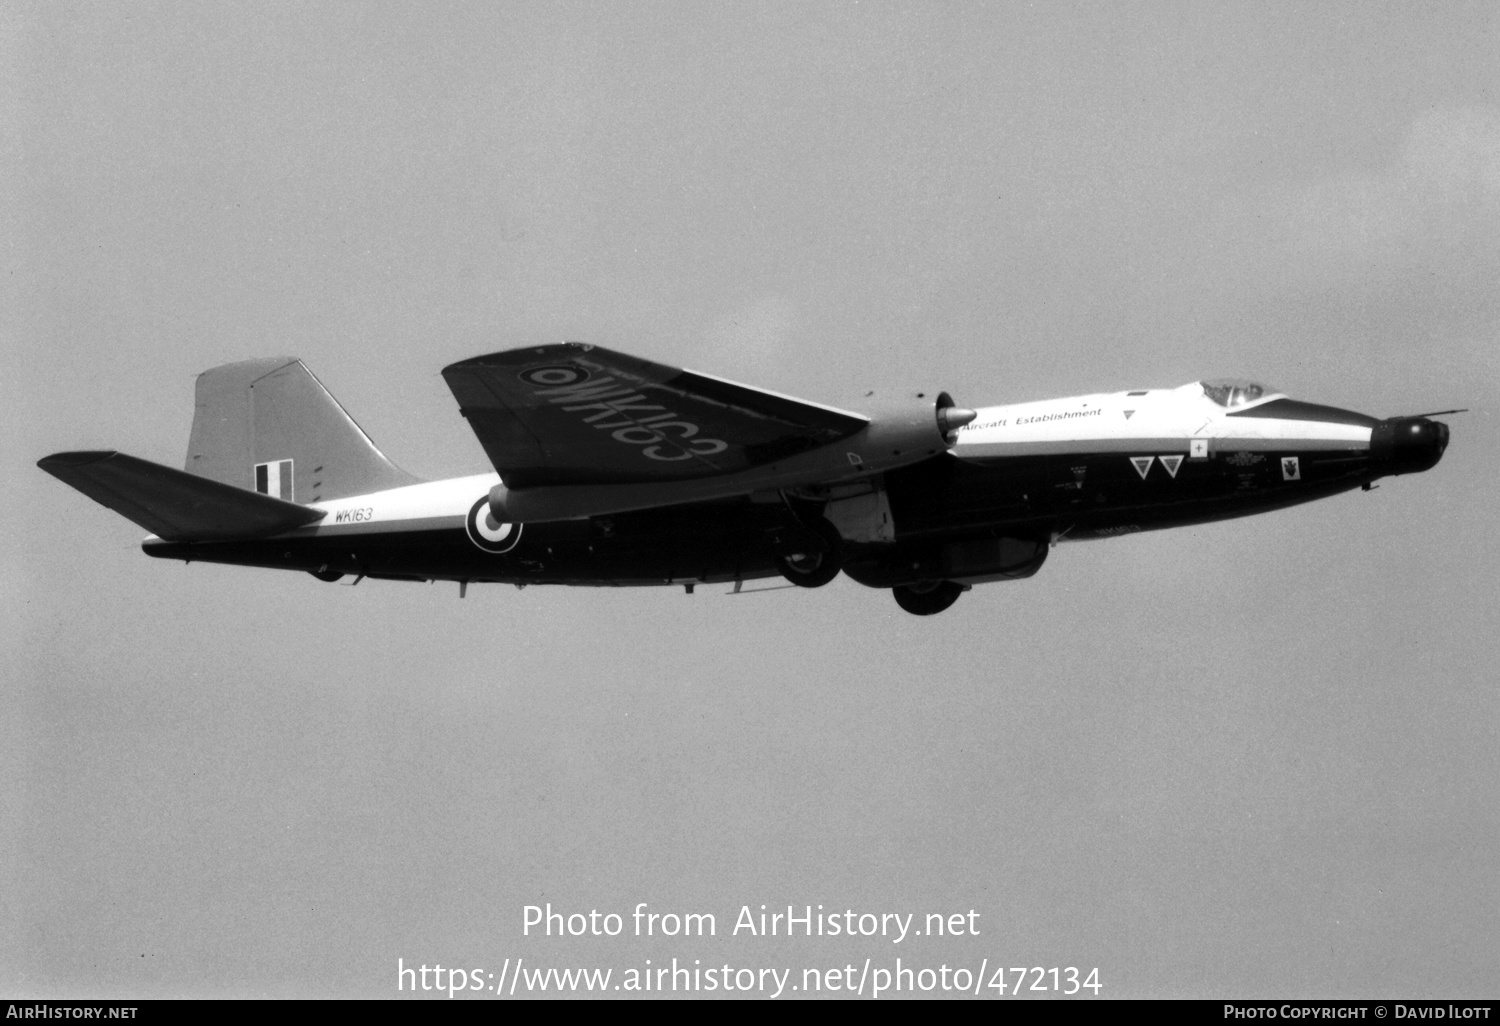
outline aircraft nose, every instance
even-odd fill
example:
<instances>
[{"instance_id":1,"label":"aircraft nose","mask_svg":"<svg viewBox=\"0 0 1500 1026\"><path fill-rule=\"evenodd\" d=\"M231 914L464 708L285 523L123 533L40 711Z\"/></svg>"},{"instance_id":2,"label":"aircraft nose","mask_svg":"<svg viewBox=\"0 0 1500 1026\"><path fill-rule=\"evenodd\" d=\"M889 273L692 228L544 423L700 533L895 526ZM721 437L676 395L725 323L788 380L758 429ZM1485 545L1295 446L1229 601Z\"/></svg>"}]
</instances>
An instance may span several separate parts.
<instances>
[{"instance_id":1,"label":"aircraft nose","mask_svg":"<svg viewBox=\"0 0 1500 1026\"><path fill-rule=\"evenodd\" d=\"M1402 474L1424 471L1436 465L1442 457L1449 440L1449 429L1446 424L1423 417L1398 417L1381 420L1372 430L1371 443L1372 461L1386 474Z\"/></svg>"}]
</instances>

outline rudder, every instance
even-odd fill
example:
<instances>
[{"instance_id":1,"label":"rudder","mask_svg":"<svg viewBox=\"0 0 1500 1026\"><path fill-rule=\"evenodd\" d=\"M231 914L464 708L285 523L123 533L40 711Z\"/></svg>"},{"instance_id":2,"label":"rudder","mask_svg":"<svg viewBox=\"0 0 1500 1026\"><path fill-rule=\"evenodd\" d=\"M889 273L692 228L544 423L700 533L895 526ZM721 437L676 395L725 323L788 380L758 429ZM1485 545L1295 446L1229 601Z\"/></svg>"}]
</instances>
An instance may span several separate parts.
<instances>
[{"instance_id":1,"label":"rudder","mask_svg":"<svg viewBox=\"0 0 1500 1026\"><path fill-rule=\"evenodd\" d=\"M318 379L297 358L281 357L226 364L201 373L196 383L195 414L184 470L195 475L286 500L303 503L325 501L421 482L389 461Z\"/></svg>"}]
</instances>

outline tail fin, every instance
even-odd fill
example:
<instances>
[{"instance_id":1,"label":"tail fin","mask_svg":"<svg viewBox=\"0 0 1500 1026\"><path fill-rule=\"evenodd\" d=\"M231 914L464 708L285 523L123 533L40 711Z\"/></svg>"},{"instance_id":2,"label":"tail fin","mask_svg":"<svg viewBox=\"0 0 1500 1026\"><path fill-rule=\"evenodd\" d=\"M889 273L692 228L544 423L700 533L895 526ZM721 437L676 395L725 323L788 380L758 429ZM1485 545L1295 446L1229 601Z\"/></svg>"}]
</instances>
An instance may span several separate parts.
<instances>
[{"instance_id":1,"label":"tail fin","mask_svg":"<svg viewBox=\"0 0 1500 1026\"><path fill-rule=\"evenodd\" d=\"M244 490L110 450L58 453L41 459L37 466L167 541L209 541L261 537L282 533L321 519L324 512Z\"/></svg>"},{"instance_id":2,"label":"tail fin","mask_svg":"<svg viewBox=\"0 0 1500 1026\"><path fill-rule=\"evenodd\" d=\"M185 469L192 474L284 500L304 503L324 501L417 483L421 480L393 465L300 360L284 356L229 364L204 371L196 381L196 408Z\"/></svg>"}]
</instances>

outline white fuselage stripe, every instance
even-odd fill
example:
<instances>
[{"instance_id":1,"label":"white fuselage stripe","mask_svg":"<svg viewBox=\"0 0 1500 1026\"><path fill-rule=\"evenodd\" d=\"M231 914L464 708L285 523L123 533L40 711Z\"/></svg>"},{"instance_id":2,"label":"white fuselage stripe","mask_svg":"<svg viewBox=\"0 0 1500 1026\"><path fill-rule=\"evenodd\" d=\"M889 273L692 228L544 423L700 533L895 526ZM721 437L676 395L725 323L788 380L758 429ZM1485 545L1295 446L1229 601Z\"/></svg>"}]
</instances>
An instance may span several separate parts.
<instances>
[{"instance_id":1,"label":"white fuselage stripe","mask_svg":"<svg viewBox=\"0 0 1500 1026\"><path fill-rule=\"evenodd\" d=\"M490 490L501 481L498 474L490 473L423 483L309 505L328 513L322 521L290 533L292 535L317 537L397 531L417 531L462 528L467 514L475 501L488 495Z\"/></svg>"}]
</instances>

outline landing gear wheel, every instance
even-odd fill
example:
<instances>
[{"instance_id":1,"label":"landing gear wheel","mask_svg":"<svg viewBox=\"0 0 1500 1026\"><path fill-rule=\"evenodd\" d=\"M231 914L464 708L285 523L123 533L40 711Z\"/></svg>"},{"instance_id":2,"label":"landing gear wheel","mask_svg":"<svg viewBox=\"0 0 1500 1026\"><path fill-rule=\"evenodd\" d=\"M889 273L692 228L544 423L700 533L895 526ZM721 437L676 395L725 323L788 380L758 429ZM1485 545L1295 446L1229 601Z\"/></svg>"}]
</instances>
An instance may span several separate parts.
<instances>
[{"instance_id":1,"label":"landing gear wheel","mask_svg":"<svg viewBox=\"0 0 1500 1026\"><path fill-rule=\"evenodd\" d=\"M332 570L322 569L315 571L308 571L311 575L323 582L332 583L341 579L345 574L341 572Z\"/></svg>"},{"instance_id":2,"label":"landing gear wheel","mask_svg":"<svg viewBox=\"0 0 1500 1026\"><path fill-rule=\"evenodd\" d=\"M915 615L932 615L948 609L966 589L963 585L950 581L924 582L913 585L896 586L892 589L896 602L903 610Z\"/></svg>"},{"instance_id":3,"label":"landing gear wheel","mask_svg":"<svg viewBox=\"0 0 1500 1026\"><path fill-rule=\"evenodd\" d=\"M840 537L833 526L821 518L815 527L799 534L788 546L789 551L777 557L777 562L783 576L793 584L800 587L815 588L828 584L839 574L842 564Z\"/></svg>"},{"instance_id":4,"label":"landing gear wheel","mask_svg":"<svg viewBox=\"0 0 1500 1026\"><path fill-rule=\"evenodd\" d=\"M832 581L840 573L841 565L836 553L826 548L805 553L798 553L777 557L777 561L783 576L794 585L807 588L821 587Z\"/></svg>"}]
</instances>

